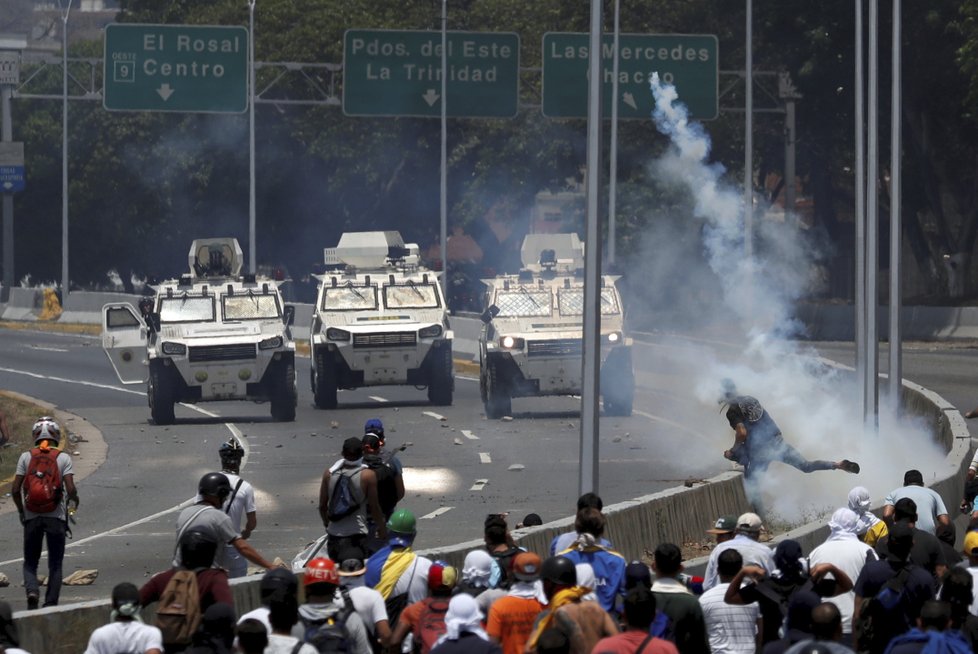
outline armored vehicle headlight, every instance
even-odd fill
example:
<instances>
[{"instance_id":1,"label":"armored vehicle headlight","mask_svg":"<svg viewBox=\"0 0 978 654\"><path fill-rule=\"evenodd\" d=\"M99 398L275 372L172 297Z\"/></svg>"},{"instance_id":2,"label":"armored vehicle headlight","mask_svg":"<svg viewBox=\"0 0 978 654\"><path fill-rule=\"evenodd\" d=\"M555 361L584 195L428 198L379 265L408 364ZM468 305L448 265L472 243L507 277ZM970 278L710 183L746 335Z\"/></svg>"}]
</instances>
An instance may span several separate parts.
<instances>
[{"instance_id":1,"label":"armored vehicle headlight","mask_svg":"<svg viewBox=\"0 0 978 654\"><path fill-rule=\"evenodd\" d=\"M350 334L348 331L333 327L329 327L326 332L326 336L328 340L337 341L350 341Z\"/></svg>"},{"instance_id":2,"label":"armored vehicle headlight","mask_svg":"<svg viewBox=\"0 0 978 654\"><path fill-rule=\"evenodd\" d=\"M283 340L281 336L277 336L269 338L262 340L259 344L259 349L263 350L280 348L283 344Z\"/></svg>"},{"instance_id":3,"label":"armored vehicle headlight","mask_svg":"<svg viewBox=\"0 0 978 654\"><path fill-rule=\"evenodd\" d=\"M187 350L186 345L182 343L172 342L163 342L161 348L163 353L167 355L176 356L186 355Z\"/></svg>"},{"instance_id":4,"label":"armored vehicle headlight","mask_svg":"<svg viewBox=\"0 0 978 654\"><path fill-rule=\"evenodd\" d=\"M612 332L606 335L606 339L609 344L616 344L622 341L622 337L621 333L617 332Z\"/></svg>"},{"instance_id":5,"label":"armored vehicle headlight","mask_svg":"<svg viewBox=\"0 0 978 654\"><path fill-rule=\"evenodd\" d=\"M436 324L420 329L419 332L419 338L434 338L439 337L442 333L442 329L441 325Z\"/></svg>"},{"instance_id":6,"label":"armored vehicle headlight","mask_svg":"<svg viewBox=\"0 0 978 654\"><path fill-rule=\"evenodd\" d=\"M524 345L524 340L525 339L511 336L504 336L499 340L500 346L504 349L522 349Z\"/></svg>"}]
</instances>

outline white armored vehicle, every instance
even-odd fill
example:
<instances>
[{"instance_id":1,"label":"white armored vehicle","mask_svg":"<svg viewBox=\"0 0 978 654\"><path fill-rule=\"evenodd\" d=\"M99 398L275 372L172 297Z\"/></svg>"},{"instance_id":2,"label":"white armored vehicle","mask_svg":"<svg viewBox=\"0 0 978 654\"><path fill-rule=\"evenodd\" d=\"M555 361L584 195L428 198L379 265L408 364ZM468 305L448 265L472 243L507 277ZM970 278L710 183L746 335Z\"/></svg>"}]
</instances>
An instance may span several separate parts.
<instances>
[{"instance_id":1,"label":"white armored vehicle","mask_svg":"<svg viewBox=\"0 0 978 654\"><path fill-rule=\"evenodd\" d=\"M453 342L444 295L434 272L420 267L417 245L406 245L397 231L345 232L336 247L325 249L326 266L332 269L321 277L310 333L311 359L311 383L316 406L325 409L337 408L337 390L384 385L408 385L427 388L428 399L435 405L451 405L454 391Z\"/></svg>"},{"instance_id":2,"label":"white armored vehicle","mask_svg":"<svg viewBox=\"0 0 978 654\"><path fill-rule=\"evenodd\" d=\"M482 317L484 324L480 338L480 390L487 418L499 418L511 414L511 398L580 394L582 389L584 283L584 245L575 234L532 234L526 236L521 249L523 268L518 274L502 275L482 281L488 286L486 302L488 308ZM600 383L605 415L629 416L632 412L634 381L631 359L631 339L625 336L622 299L615 285L618 276L601 275Z\"/></svg>"},{"instance_id":3,"label":"white armored vehicle","mask_svg":"<svg viewBox=\"0 0 978 654\"><path fill-rule=\"evenodd\" d=\"M189 255L190 273L155 286L156 296L140 301L138 310L129 303L108 304L103 307L102 344L121 383L147 383L147 397L155 424L171 424L174 420L174 404L226 400L269 401L273 419L290 422L295 418L297 399L294 343L290 327L294 319L294 307L284 305L276 281L240 274L243 253L235 238L194 239Z\"/></svg>"}]
</instances>

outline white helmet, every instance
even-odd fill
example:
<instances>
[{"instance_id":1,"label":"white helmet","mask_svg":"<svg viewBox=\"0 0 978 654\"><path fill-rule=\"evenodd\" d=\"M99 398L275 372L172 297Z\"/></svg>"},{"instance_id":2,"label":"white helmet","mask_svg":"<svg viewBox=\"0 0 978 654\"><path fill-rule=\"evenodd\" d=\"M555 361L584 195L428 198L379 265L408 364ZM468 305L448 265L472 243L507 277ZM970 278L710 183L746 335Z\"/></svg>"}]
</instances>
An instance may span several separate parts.
<instances>
[{"instance_id":1,"label":"white helmet","mask_svg":"<svg viewBox=\"0 0 978 654\"><path fill-rule=\"evenodd\" d=\"M60 443L61 437L61 429L57 422L52 417L44 416L37 420L33 426L32 433L34 440L34 444L37 445L43 440L49 440L56 444Z\"/></svg>"}]
</instances>

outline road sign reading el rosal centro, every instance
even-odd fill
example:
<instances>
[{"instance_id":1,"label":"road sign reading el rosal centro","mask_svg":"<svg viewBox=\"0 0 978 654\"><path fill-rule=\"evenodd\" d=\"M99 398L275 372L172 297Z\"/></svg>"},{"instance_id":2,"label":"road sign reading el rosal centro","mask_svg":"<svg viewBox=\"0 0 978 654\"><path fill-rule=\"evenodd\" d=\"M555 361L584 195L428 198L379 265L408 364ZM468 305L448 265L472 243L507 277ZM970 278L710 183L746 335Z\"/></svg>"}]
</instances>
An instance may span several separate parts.
<instances>
[{"instance_id":1,"label":"road sign reading el rosal centro","mask_svg":"<svg viewBox=\"0 0 978 654\"><path fill-rule=\"evenodd\" d=\"M105 33L103 105L109 111L146 111L240 113L248 108L248 31L240 26L153 25L116 23L107 25Z\"/></svg>"},{"instance_id":2,"label":"road sign reading el rosal centro","mask_svg":"<svg viewBox=\"0 0 978 654\"><path fill-rule=\"evenodd\" d=\"M345 32L343 71L343 114L354 116L402 116L439 117L441 113L441 65L442 61L441 32L435 31L351 29ZM453 117L513 117L518 111L519 55L519 36L514 33L493 33L448 31L447 36L447 115Z\"/></svg>"},{"instance_id":3,"label":"road sign reading el rosal centro","mask_svg":"<svg viewBox=\"0 0 978 654\"><path fill-rule=\"evenodd\" d=\"M657 72L661 80L675 85L680 101L688 107L692 117L702 120L715 119L718 113L718 41L714 35L693 35L677 34L663 35L619 34L619 117L648 119L654 107L650 84L651 73ZM542 79L542 109L545 116L553 118L586 118L589 50L589 36L584 33L546 33L543 38ZM614 77L614 43L612 35L604 35L601 44L603 116L610 117L612 85Z\"/></svg>"}]
</instances>

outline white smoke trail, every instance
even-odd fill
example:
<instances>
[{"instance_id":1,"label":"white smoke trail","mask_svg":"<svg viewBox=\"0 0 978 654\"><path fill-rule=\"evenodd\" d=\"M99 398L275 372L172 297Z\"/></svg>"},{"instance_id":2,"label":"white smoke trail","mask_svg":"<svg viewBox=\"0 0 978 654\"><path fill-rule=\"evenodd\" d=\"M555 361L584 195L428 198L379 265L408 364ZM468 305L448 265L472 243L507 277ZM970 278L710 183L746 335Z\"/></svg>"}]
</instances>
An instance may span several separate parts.
<instances>
[{"instance_id":1,"label":"white smoke trail","mask_svg":"<svg viewBox=\"0 0 978 654\"><path fill-rule=\"evenodd\" d=\"M704 276L686 275L680 260L658 267L655 260L672 256L657 237L683 232L683 225L654 226L641 279L656 279L658 284L678 286L667 310L686 313L685 325L699 335L709 328L711 317L697 298L715 298L713 339L724 342L691 345L685 334L676 337L676 347L669 347L669 338L648 369L676 371L669 381L677 395L682 388L699 401L698 413L689 426L715 436L716 464L733 440L733 433L717 406L721 378L734 378L740 392L757 397L782 430L785 439L806 458L835 461L845 458L860 461L863 470L857 477L836 470L806 474L776 462L761 479L768 517L791 524L821 516L846 503L847 490L856 485L867 486L877 502L901 484L905 468L920 468L928 481L941 466L944 454L932 443L924 426L903 420L895 423L881 407L880 437L864 432L856 399L858 395L853 377L819 361L814 350L789 339L801 332L794 314L794 303L811 289L818 251L802 231L759 218L754 221L754 256L745 256L742 190L725 182L723 166L710 162L710 138L700 124L691 121L673 86L661 83L653 73L650 86L656 103L653 117L656 127L671 140L668 151L649 165L649 172L659 183L690 195L693 215L681 220L687 233L700 222L703 256L721 293L696 288ZM704 457L697 453L695 465L704 465Z\"/></svg>"}]
</instances>

